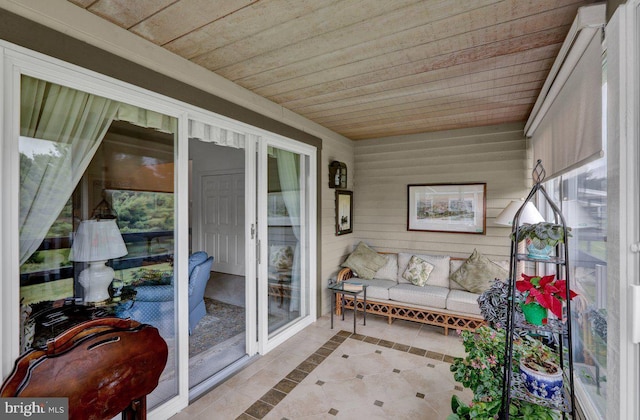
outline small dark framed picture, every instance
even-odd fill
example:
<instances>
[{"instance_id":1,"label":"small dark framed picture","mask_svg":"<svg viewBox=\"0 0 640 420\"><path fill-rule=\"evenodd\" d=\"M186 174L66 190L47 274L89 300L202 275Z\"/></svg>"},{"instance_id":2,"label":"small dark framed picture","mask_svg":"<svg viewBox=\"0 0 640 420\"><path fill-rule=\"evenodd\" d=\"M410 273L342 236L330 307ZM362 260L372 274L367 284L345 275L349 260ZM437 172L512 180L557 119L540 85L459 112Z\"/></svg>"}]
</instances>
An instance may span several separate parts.
<instances>
[{"instance_id":1,"label":"small dark framed picture","mask_svg":"<svg viewBox=\"0 0 640 420\"><path fill-rule=\"evenodd\" d=\"M340 190L336 190L335 194L336 210L336 235L340 235L352 233L353 229L353 195L352 191Z\"/></svg>"}]
</instances>

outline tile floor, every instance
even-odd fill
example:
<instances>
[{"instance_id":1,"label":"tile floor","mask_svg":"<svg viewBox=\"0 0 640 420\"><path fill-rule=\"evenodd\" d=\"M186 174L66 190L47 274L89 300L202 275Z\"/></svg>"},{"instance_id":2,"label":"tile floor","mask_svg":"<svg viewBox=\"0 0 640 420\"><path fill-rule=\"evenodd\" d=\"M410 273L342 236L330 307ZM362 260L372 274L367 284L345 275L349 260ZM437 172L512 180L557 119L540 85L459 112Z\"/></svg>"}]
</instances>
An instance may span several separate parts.
<instances>
[{"instance_id":1,"label":"tile floor","mask_svg":"<svg viewBox=\"0 0 640 420\"><path fill-rule=\"evenodd\" d=\"M450 412L450 395L457 394L468 403L472 395L453 380L449 367L453 357L464 355L461 338L453 332L448 336L442 335L442 329L406 321L396 321L389 326L384 318L368 315L366 327L360 314L358 320L357 335L353 335L352 313L348 311L344 321L334 317L334 330L330 329L330 316L326 315L266 355L260 358L174 416L172 420L191 419L333 419L337 418L400 419L445 419Z\"/></svg>"}]
</instances>

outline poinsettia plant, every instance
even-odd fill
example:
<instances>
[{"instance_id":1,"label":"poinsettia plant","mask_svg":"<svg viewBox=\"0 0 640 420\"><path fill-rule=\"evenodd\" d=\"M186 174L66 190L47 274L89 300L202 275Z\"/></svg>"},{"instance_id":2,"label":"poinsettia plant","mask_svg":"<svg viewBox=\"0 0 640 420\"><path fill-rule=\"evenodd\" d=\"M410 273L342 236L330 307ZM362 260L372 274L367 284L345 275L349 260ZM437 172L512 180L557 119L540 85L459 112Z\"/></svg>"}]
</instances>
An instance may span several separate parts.
<instances>
[{"instance_id":1,"label":"poinsettia plant","mask_svg":"<svg viewBox=\"0 0 640 420\"><path fill-rule=\"evenodd\" d=\"M555 275L539 276L530 276L522 274L523 280L516 281L516 286L517 290L526 295L525 305L534 302L549 310L560 319L562 318L562 302L566 300L566 280L555 279ZM569 292L569 299L573 299L578 294L571 290Z\"/></svg>"}]
</instances>

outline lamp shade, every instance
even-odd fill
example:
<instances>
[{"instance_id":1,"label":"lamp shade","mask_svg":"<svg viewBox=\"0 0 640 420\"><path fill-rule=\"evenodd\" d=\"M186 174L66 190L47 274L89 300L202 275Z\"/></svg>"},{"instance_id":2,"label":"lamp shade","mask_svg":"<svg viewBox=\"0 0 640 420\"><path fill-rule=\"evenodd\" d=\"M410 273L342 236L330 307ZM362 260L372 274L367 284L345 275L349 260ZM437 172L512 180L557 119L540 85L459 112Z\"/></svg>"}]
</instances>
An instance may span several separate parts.
<instances>
[{"instance_id":1,"label":"lamp shade","mask_svg":"<svg viewBox=\"0 0 640 420\"><path fill-rule=\"evenodd\" d=\"M115 220L111 219L105 220L86 220L81 222L76 233L69 258L72 261L88 262L99 261L103 261L124 256L128 253L126 246Z\"/></svg>"},{"instance_id":2,"label":"lamp shade","mask_svg":"<svg viewBox=\"0 0 640 420\"><path fill-rule=\"evenodd\" d=\"M523 201L514 200L498 215L494 221L495 225L513 226L513 222L518 209L523 206ZM533 224L543 222L545 221L532 202L527 202L526 206L523 209L520 214L520 220L519 218L520 225L525 224Z\"/></svg>"}]
</instances>

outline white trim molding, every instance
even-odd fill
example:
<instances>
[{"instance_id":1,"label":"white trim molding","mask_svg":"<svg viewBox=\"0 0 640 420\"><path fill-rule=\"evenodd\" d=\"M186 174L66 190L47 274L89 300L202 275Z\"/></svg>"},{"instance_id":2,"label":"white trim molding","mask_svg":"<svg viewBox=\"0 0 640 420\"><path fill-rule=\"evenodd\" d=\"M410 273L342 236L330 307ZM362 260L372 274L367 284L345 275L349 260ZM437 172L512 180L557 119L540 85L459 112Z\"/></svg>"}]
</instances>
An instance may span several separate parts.
<instances>
[{"instance_id":1,"label":"white trim molding","mask_svg":"<svg viewBox=\"0 0 640 420\"><path fill-rule=\"evenodd\" d=\"M575 19L547 77L530 115L525 125L525 134L530 138L558 94L573 71L580 58L594 37L604 26L606 9L603 3L579 8Z\"/></svg>"},{"instance_id":2,"label":"white trim molding","mask_svg":"<svg viewBox=\"0 0 640 420\"><path fill-rule=\"evenodd\" d=\"M608 269L607 302L608 314L606 419L640 419L639 399L640 389L640 356L639 345L632 342L633 312L631 287L639 283L640 254L633 252L632 247L640 238L640 211L639 198L640 187L638 134L639 92L638 76L640 68L638 50L640 46L639 37L640 0L630 0L616 10L606 27L608 96L607 101L608 211Z\"/></svg>"}]
</instances>

